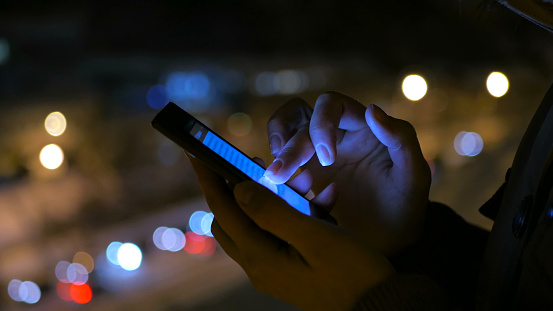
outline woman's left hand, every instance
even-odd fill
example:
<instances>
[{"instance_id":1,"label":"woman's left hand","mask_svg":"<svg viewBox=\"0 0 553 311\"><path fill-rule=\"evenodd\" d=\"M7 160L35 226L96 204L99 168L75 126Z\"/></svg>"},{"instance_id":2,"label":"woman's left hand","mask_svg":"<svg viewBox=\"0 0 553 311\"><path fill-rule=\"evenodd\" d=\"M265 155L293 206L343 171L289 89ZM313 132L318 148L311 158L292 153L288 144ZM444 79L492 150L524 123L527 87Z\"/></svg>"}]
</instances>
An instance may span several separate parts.
<instances>
[{"instance_id":1,"label":"woman's left hand","mask_svg":"<svg viewBox=\"0 0 553 311\"><path fill-rule=\"evenodd\" d=\"M190 158L210 208L215 216L212 226L212 232L225 252L242 267L253 284L258 290L305 310L350 310L363 293L395 274L393 267L381 253L369 248L355 236L342 228L313 217L302 214L266 188L252 181L241 182L232 191L224 179L196 159ZM319 205L332 204L335 190L333 184L314 199ZM299 175L304 188L297 191L304 192L310 190L305 185L310 176Z\"/></svg>"}]
</instances>

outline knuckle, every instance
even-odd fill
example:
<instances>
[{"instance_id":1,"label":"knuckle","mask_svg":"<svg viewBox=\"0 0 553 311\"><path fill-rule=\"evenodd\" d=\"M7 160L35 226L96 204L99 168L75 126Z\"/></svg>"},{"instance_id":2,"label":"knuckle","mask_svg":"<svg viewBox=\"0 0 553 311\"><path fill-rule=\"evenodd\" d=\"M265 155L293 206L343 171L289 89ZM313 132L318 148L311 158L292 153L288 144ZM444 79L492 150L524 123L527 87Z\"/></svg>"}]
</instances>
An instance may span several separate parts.
<instances>
[{"instance_id":1,"label":"knuckle","mask_svg":"<svg viewBox=\"0 0 553 311\"><path fill-rule=\"evenodd\" d=\"M398 126L398 127L403 134L409 138L414 137L416 137L416 131L414 126L409 122L404 120L398 119L397 118Z\"/></svg>"},{"instance_id":2,"label":"knuckle","mask_svg":"<svg viewBox=\"0 0 553 311\"><path fill-rule=\"evenodd\" d=\"M281 107L285 107L292 108L298 107L302 108L302 106L308 106L306 101L303 98L299 97L295 97L290 99Z\"/></svg>"},{"instance_id":3,"label":"knuckle","mask_svg":"<svg viewBox=\"0 0 553 311\"><path fill-rule=\"evenodd\" d=\"M332 100L342 99L341 98L343 95L340 93L335 91L326 91L320 95L319 98L320 99L329 100L333 101Z\"/></svg>"},{"instance_id":4,"label":"knuckle","mask_svg":"<svg viewBox=\"0 0 553 311\"><path fill-rule=\"evenodd\" d=\"M289 131L287 132L293 131L293 128L304 123L307 123L311 117L313 109L308 105L306 101L299 97L296 97L289 100L281 106L272 114L267 123L268 133L277 131L284 132Z\"/></svg>"}]
</instances>

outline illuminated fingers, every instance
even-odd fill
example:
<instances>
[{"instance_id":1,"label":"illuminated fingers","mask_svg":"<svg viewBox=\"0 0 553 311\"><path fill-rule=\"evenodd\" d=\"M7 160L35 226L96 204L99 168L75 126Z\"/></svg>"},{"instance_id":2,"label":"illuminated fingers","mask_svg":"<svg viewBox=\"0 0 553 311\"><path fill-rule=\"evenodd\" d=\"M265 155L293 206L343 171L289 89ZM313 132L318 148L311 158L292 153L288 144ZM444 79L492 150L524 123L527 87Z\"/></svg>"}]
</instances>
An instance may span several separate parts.
<instances>
[{"instance_id":1,"label":"illuminated fingers","mask_svg":"<svg viewBox=\"0 0 553 311\"><path fill-rule=\"evenodd\" d=\"M323 94L317 99L311 121L309 130L312 143L315 149L321 165L326 166L331 165L335 160L336 156L337 130L356 131L367 127L364 117L365 106L349 97L337 92L328 92Z\"/></svg>"},{"instance_id":2,"label":"illuminated fingers","mask_svg":"<svg viewBox=\"0 0 553 311\"><path fill-rule=\"evenodd\" d=\"M419 179L419 183L421 182L420 178L430 178L429 174L429 170L421 150L414 127L408 122L388 116L382 109L375 105L370 105L365 112L366 121L374 134L381 143L387 147L392 161L394 165L393 171L400 173L406 179Z\"/></svg>"},{"instance_id":3,"label":"illuminated fingers","mask_svg":"<svg viewBox=\"0 0 553 311\"><path fill-rule=\"evenodd\" d=\"M294 98L283 105L273 114L267 124L267 131L272 155L276 157L288 142L298 131L301 128L308 124L312 113L312 108L302 99L298 98Z\"/></svg>"},{"instance_id":4,"label":"illuminated fingers","mask_svg":"<svg viewBox=\"0 0 553 311\"><path fill-rule=\"evenodd\" d=\"M291 138L280 152L271 165L267 169L265 176L273 182L277 184L281 184L285 182L297 171L299 167L303 165L310 160L314 153L313 145L310 138L308 126L306 124Z\"/></svg>"}]
</instances>

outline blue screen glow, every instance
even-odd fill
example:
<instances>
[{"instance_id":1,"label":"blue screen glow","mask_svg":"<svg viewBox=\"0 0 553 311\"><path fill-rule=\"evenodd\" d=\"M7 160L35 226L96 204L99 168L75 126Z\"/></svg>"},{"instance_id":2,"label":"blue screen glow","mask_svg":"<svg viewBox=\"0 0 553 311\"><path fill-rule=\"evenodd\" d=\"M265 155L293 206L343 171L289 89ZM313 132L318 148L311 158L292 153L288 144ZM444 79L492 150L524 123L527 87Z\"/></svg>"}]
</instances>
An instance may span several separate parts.
<instances>
[{"instance_id":1,"label":"blue screen glow","mask_svg":"<svg viewBox=\"0 0 553 311\"><path fill-rule=\"evenodd\" d=\"M299 211L310 216L310 209L308 200L296 192L285 184L275 184L269 181L267 178L263 177L265 170L254 162L249 158L230 145L222 139L212 133L208 130L197 123L191 130L192 135L206 146L243 172L253 180L263 185L274 192Z\"/></svg>"}]
</instances>

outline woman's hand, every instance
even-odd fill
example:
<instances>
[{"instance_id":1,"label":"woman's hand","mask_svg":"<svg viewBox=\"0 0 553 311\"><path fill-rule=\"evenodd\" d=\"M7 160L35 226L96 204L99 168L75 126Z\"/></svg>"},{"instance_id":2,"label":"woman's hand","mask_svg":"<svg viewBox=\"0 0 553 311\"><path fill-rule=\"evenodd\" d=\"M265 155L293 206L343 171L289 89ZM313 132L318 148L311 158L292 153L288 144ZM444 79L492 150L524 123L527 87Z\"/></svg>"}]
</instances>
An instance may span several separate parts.
<instances>
[{"instance_id":1,"label":"woman's hand","mask_svg":"<svg viewBox=\"0 0 553 311\"><path fill-rule=\"evenodd\" d=\"M320 192L327 184L336 183L339 195L332 212L339 224L360 236L365 242L388 255L392 255L418 240L422 230L431 179L429 168L422 154L414 129L408 122L390 117L377 106L372 105L367 108L358 102L340 93L328 92L318 97L313 111L302 99L291 100L274 113L267 125L271 151L276 160L267 168L266 177L277 183L285 183L300 167L310 169L315 182L314 189Z\"/></svg>"},{"instance_id":2,"label":"woman's hand","mask_svg":"<svg viewBox=\"0 0 553 311\"><path fill-rule=\"evenodd\" d=\"M390 277L395 273L391 265L383 255L368 247L350 232L332 224L303 214L294 209L268 189L252 181L239 183L232 192L225 180L196 159L190 158L211 210L215 216L212 226L212 232L225 252L242 267L255 287L262 292L273 296L305 310L350 310L359 298L368 290ZM322 206L329 206L334 200L335 186L331 185L313 200ZM291 184L299 180L297 190L302 193L309 190L312 179L308 173L301 173Z\"/></svg>"}]
</instances>

